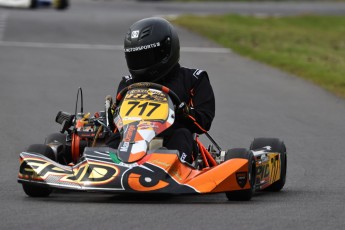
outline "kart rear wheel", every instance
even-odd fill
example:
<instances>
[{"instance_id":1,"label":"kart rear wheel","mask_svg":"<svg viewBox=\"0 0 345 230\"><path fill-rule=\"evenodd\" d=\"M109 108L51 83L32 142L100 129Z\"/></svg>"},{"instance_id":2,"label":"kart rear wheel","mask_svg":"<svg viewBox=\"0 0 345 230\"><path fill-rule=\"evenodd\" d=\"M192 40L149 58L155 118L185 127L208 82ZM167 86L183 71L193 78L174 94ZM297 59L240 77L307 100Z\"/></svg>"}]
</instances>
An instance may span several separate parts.
<instances>
[{"instance_id":1,"label":"kart rear wheel","mask_svg":"<svg viewBox=\"0 0 345 230\"><path fill-rule=\"evenodd\" d=\"M253 150L262 148L267 146L271 146L271 150L269 151L281 153L280 154L281 160L281 175L279 180L275 182L264 190L267 191L277 192L281 190L284 186L286 181L287 163L287 158L286 147L284 143L284 142L277 138L255 138L250 147L250 150Z\"/></svg>"},{"instance_id":2,"label":"kart rear wheel","mask_svg":"<svg viewBox=\"0 0 345 230\"><path fill-rule=\"evenodd\" d=\"M52 191L52 189L39 186L33 184L29 184L23 183L22 186L24 191L28 196L33 197L46 197L50 195ZM54 160L54 153L52 149L48 146L41 144L32 144L34 145L30 145L27 149L26 152L38 153L50 159Z\"/></svg>"},{"instance_id":3,"label":"kart rear wheel","mask_svg":"<svg viewBox=\"0 0 345 230\"><path fill-rule=\"evenodd\" d=\"M243 148L236 148L228 150L225 154L225 161L232 159L238 158L243 159L248 159L249 164L248 165L248 180L250 185L250 189L241 190L229 192L226 192L226 195L229 201L247 201L251 199L254 193L255 187L256 170L256 166L255 159L252 152L247 149Z\"/></svg>"},{"instance_id":4,"label":"kart rear wheel","mask_svg":"<svg viewBox=\"0 0 345 230\"><path fill-rule=\"evenodd\" d=\"M58 142L62 144L63 145L67 144L66 143L66 134L58 133L53 133L49 135L48 135L45 140L45 144L53 143L54 142Z\"/></svg>"},{"instance_id":5,"label":"kart rear wheel","mask_svg":"<svg viewBox=\"0 0 345 230\"><path fill-rule=\"evenodd\" d=\"M65 166L67 161L69 162L70 162L71 157L69 151L67 151L66 146L66 134L58 133L52 133L46 137L45 142L44 144L50 146L53 151L55 156L54 161L59 162L57 163L65 164ZM68 160L66 161L66 158L68 158Z\"/></svg>"}]
</instances>

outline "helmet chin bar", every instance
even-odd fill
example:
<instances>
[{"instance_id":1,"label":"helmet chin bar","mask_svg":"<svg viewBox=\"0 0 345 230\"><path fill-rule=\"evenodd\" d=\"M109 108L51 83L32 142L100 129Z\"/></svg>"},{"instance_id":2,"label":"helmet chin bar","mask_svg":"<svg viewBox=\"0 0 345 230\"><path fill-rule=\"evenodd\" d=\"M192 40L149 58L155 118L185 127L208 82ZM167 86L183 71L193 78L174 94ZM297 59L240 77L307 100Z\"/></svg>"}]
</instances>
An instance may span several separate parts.
<instances>
[{"instance_id":1,"label":"helmet chin bar","mask_svg":"<svg viewBox=\"0 0 345 230\"><path fill-rule=\"evenodd\" d=\"M146 82L144 81L153 82L157 82L167 76L172 69L179 63L177 62L173 65L169 67L171 68L167 68L167 66L160 63L157 64L149 68L137 70L131 70L130 68L130 73L133 75L136 80L136 82ZM156 68L154 67L158 66L161 68Z\"/></svg>"}]
</instances>

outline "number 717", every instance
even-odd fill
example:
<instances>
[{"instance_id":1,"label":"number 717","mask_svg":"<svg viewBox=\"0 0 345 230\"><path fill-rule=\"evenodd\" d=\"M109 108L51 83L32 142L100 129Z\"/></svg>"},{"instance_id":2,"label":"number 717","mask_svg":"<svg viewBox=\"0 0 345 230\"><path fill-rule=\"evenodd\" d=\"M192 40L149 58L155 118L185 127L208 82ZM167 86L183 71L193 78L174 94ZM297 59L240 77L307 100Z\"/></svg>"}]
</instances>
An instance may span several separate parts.
<instances>
[{"instance_id":1,"label":"number 717","mask_svg":"<svg viewBox=\"0 0 345 230\"><path fill-rule=\"evenodd\" d=\"M128 105L132 105L131 107L126 114L127 117L136 107L140 109L141 107L141 109L138 115L141 116L143 116L142 115L148 107L152 107L152 109L148 112L146 116L149 117L155 110L161 106L161 104L149 102L147 102L140 104L140 102L136 101L130 101L129 100Z\"/></svg>"}]
</instances>

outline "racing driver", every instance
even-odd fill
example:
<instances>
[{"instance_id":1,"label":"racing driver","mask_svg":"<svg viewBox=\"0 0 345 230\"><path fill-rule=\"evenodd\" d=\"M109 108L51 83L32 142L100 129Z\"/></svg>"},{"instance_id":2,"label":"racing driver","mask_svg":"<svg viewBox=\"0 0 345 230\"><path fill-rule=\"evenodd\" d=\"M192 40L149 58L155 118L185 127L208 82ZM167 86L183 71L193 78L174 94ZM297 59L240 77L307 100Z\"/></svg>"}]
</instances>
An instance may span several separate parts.
<instances>
[{"instance_id":1,"label":"racing driver","mask_svg":"<svg viewBox=\"0 0 345 230\"><path fill-rule=\"evenodd\" d=\"M191 163L193 162L197 153L193 150L195 146L193 138L194 133L200 134L209 130L215 114L215 102L214 93L207 72L199 69L193 69L180 66L179 62L180 54L180 49L179 38L175 29L167 20L157 17L152 17L140 20L134 23L129 29L125 37L124 46L125 56L130 75L123 77L118 87L118 92L130 85L137 82L152 82L166 86L176 93L184 105L178 109L176 119L172 127L160 134L163 139L163 146L169 149L177 149L180 153L181 160ZM116 130L107 143L111 148L117 148L120 141L120 135Z\"/></svg>"}]
</instances>

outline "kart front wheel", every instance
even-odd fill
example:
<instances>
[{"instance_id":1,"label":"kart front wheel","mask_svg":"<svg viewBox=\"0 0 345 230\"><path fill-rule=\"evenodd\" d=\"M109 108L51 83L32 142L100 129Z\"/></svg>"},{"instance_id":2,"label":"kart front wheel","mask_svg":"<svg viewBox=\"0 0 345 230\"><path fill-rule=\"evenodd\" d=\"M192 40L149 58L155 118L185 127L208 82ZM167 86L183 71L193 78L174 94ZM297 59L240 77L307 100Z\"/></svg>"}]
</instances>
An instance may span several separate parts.
<instances>
[{"instance_id":1,"label":"kart front wheel","mask_svg":"<svg viewBox=\"0 0 345 230\"><path fill-rule=\"evenodd\" d=\"M52 191L52 189L50 188L43 187L32 184L23 183L22 186L24 191L28 196L33 197L46 197L50 195ZM26 152L37 153L41 154L46 157L53 160L55 158L53 150L48 146L41 144L32 144L34 145L30 145L27 149Z\"/></svg>"},{"instance_id":2,"label":"kart front wheel","mask_svg":"<svg viewBox=\"0 0 345 230\"><path fill-rule=\"evenodd\" d=\"M236 148L228 150L225 154L225 161L232 159L238 158L243 159L247 159L248 161L248 181L250 185L250 189L238 190L239 191L226 192L226 195L229 201L247 201L251 199L254 193L255 189L255 182L256 166L255 159L252 152L244 148Z\"/></svg>"},{"instance_id":3,"label":"kart front wheel","mask_svg":"<svg viewBox=\"0 0 345 230\"><path fill-rule=\"evenodd\" d=\"M250 151L251 150L259 149L264 147L269 146L271 147L270 151L273 152L277 152L280 154L281 164L281 170L280 179L268 187L264 189L266 191L277 192L281 190L284 187L286 179L287 165L287 154L286 147L284 143L284 142L277 138L255 138L250 147Z\"/></svg>"}]
</instances>

